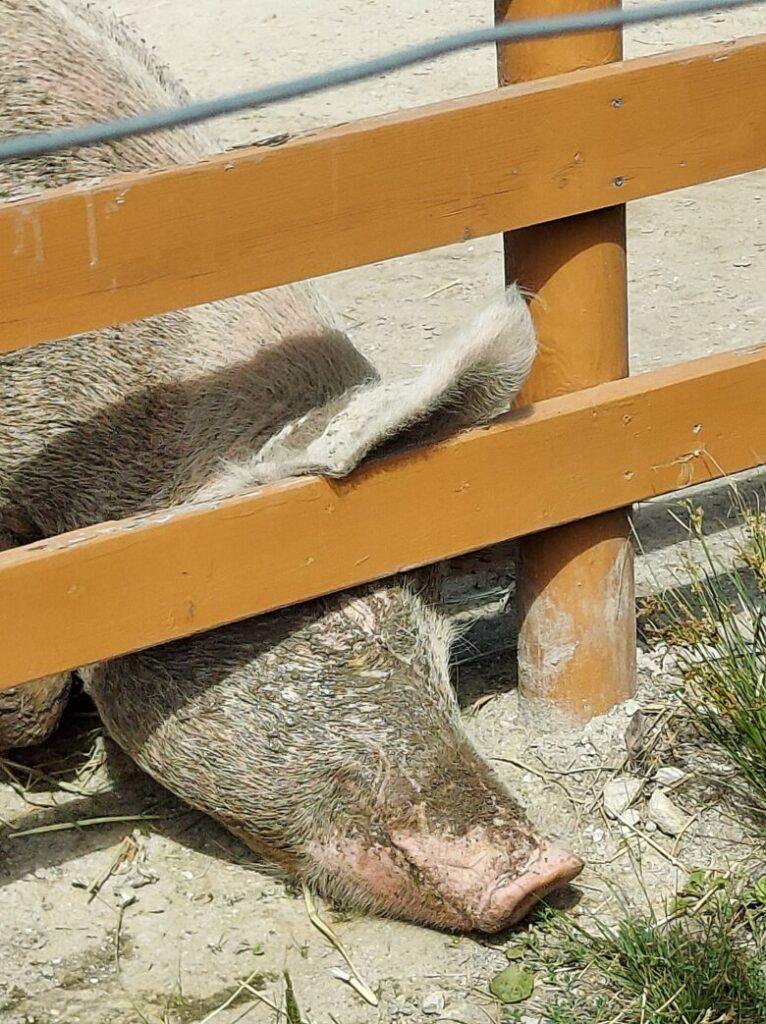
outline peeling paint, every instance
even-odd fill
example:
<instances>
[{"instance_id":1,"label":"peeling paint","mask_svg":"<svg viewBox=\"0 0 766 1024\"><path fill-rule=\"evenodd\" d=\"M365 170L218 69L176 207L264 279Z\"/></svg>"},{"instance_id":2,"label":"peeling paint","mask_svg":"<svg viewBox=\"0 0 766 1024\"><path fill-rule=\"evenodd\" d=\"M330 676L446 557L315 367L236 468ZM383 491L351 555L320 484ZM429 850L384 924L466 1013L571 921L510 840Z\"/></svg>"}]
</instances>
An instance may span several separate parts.
<instances>
[{"instance_id":1,"label":"peeling paint","mask_svg":"<svg viewBox=\"0 0 766 1024\"><path fill-rule=\"evenodd\" d=\"M71 186L72 191L77 192L87 192L94 189L102 183L103 178L100 176L95 176L73 183Z\"/></svg>"},{"instance_id":2,"label":"peeling paint","mask_svg":"<svg viewBox=\"0 0 766 1024\"><path fill-rule=\"evenodd\" d=\"M44 262L44 249L42 229L38 215L34 214L28 209L22 209L18 218L15 223L15 243L13 251L13 256L20 257L25 254L30 236L33 248L33 257L36 263Z\"/></svg>"},{"instance_id":3,"label":"peeling paint","mask_svg":"<svg viewBox=\"0 0 766 1024\"><path fill-rule=\"evenodd\" d=\"M631 571L632 547L628 540L623 540L594 592L589 589L587 598L579 582L574 583L574 592L566 597L562 605L560 590L555 597L544 592L536 597L528 612L527 627L520 632L518 652L520 675L526 675L532 685L532 694L536 699L559 706L570 682L582 675L583 667L594 674L594 683L575 695L581 705L576 714L605 710L602 701L609 703L628 697L634 674L629 668L635 657L635 632L626 625L634 621L634 585ZM570 709L574 710L576 702L569 700Z\"/></svg>"},{"instance_id":4,"label":"peeling paint","mask_svg":"<svg viewBox=\"0 0 766 1024\"><path fill-rule=\"evenodd\" d=\"M86 195L86 209L87 227L89 251L89 262L91 267L97 267L99 259L97 229L93 199L93 195Z\"/></svg>"},{"instance_id":5,"label":"peeling paint","mask_svg":"<svg viewBox=\"0 0 766 1024\"><path fill-rule=\"evenodd\" d=\"M130 190L129 188L124 188L119 191L114 193L113 197L106 207L107 216L119 212L119 207L125 204L127 196Z\"/></svg>"},{"instance_id":6,"label":"peeling paint","mask_svg":"<svg viewBox=\"0 0 766 1024\"><path fill-rule=\"evenodd\" d=\"M22 215L15 222L15 243L13 251L14 258L22 256L25 248L25 222L22 210Z\"/></svg>"},{"instance_id":7,"label":"peeling paint","mask_svg":"<svg viewBox=\"0 0 766 1024\"><path fill-rule=\"evenodd\" d=\"M537 622L545 624L545 630L534 650L526 641L527 631L522 631L519 636L518 656L520 671L534 676L536 696L546 699L554 697L557 693L559 676L565 671L578 646L575 621L552 600L543 594L536 599L532 612Z\"/></svg>"},{"instance_id":8,"label":"peeling paint","mask_svg":"<svg viewBox=\"0 0 766 1024\"><path fill-rule=\"evenodd\" d=\"M34 253L34 258L36 262L40 263L44 261L44 250L42 230L39 217L35 216L30 220L33 241Z\"/></svg>"}]
</instances>

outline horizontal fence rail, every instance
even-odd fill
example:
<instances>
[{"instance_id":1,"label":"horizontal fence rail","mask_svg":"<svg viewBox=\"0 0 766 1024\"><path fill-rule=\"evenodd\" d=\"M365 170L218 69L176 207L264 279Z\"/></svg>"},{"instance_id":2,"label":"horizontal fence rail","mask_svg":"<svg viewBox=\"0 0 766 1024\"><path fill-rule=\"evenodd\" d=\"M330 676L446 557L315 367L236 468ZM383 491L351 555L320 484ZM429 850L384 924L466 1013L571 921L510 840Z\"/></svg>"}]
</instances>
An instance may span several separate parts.
<instances>
[{"instance_id":1,"label":"horizontal fence rail","mask_svg":"<svg viewBox=\"0 0 766 1024\"><path fill-rule=\"evenodd\" d=\"M64 189L0 207L0 351L497 232L511 230L766 166L766 35L726 45L708 46L582 71L333 129L271 149L260 147L214 157L199 164Z\"/></svg>"},{"instance_id":2,"label":"horizontal fence rail","mask_svg":"<svg viewBox=\"0 0 766 1024\"><path fill-rule=\"evenodd\" d=\"M159 643L438 560L766 463L766 346L704 358L556 398L431 447L371 463L343 482L312 478L269 485L250 495L207 506L192 506L85 529L0 555L0 687Z\"/></svg>"}]
</instances>

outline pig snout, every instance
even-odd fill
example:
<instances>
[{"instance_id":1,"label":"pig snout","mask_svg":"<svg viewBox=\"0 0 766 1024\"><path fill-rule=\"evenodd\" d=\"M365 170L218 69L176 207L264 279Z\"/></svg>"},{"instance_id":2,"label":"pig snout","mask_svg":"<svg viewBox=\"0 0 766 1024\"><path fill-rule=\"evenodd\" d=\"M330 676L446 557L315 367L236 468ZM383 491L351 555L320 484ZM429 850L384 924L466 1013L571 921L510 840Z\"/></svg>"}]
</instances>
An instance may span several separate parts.
<instances>
[{"instance_id":1,"label":"pig snout","mask_svg":"<svg viewBox=\"0 0 766 1024\"><path fill-rule=\"evenodd\" d=\"M352 814L348 803L343 817L334 818L339 829L312 843L310 857L319 873L314 878L327 893L381 913L449 930L493 933L518 923L548 893L569 883L584 867L579 858L548 840L530 823L522 809L467 740L457 721L452 726L434 730L421 750L411 734L406 753L397 759L393 751L380 750L387 768L352 781L344 776L346 800L355 791L357 809L363 809L364 817ZM343 824L352 817L357 824L350 832Z\"/></svg>"},{"instance_id":2,"label":"pig snout","mask_svg":"<svg viewBox=\"0 0 766 1024\"><path fill-rule=\"evenodd\" d=\"M337 878L345 876L356 890L364 890L377 911L447 930L495 933L518 923L549 893L567 884L581 872L583 865L579 858L543 839L521 866L511 839L506 850L500 847L496 838L476 829L464 836L435 835L391 832L389 844L364 846L359 842L343 844L332 849L314 850L314 855Z\"/></svg>"},{"instance_id":3,"label":"pig snout","mask_svg":"<svg viewBox=\"0 0 766 1024\"><path fill-rule=\"evenodd\" d=\"M486 900L480 911L480 918L476 926L478 930L493 932L520 922L538 902L550 893L566 885L579 875L583 868L583 863L577 856L550 843L543 842L538 851L521 873L515 877L509 875L499 880L487 895Z\"/></svg>"},{"instance_id":4,"label":"pig snout","mask_svg":"<svg viewBox=\"0 0 766 1024\"><path fill-rule=\"evenodd\" d=\"M521 869L517 868L512 844L507 851L497 847L497 839L479 831L457 839L415 836L394 837L408 855L412 863L439 883L444 895L444 905L439 909L444 918L433 923L459 930L493 933L520 922L541 898L575 878L583 868L582 862L575 856L543 840Z\"/></svg>"}]
</instances>

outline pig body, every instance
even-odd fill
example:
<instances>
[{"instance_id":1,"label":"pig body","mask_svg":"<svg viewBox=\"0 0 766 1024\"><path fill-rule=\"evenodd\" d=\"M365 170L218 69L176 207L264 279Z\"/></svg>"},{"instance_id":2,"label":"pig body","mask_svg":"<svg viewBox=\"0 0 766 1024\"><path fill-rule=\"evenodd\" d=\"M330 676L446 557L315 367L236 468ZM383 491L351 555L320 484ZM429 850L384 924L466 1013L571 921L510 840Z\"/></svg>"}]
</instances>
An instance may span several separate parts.
<instances>
[{"instance_id":1,"label":"pig body","mask_svg":"<svg viewBox=\"0 0 766 1024\"><path fill-rule=\"evenodd\" d=\"M336 325L329 307L311 285L292 285L2 355L0 387L0 523L24 541L112 518L152 509L189 498L219 472L221 465L255 451L280 427L376 373ZM62 0L0 0L0 135L53 130L171 105L188 99L120 23ZM0 201L121 172L150 170L203 158L216 150L216 141L197 129L185 129L19 162L0 163Z\"/></svg>"},{"instance_id":2,"label":"pig body","mask_svg":"<svg viewBox=\"0 0 766 1024\"><path fill-rule=\"evenodd\" d=\"M518 919L546 891L578 874L580 862L540 836L471 746L463 729L449 678L450 632L435 600L435 570L370 586L83 669L81 674L111 734L144 769L188 802L212 815L284 870L347 904L450 928L496 930ZM534 336L525 303L515 289L472 320L426 369L407 381L385 381L342 332L315 287L298 284L0 355L0 549L108 519L238 492L281 477L314 472L343 476L380 445L420 442L490 418L507 408L535 357ZM51 129L170 105L185 97L118 23L59 0L0 0L0 134ZM0 199L120 171L135 171L198 159L217 148L205 132L183 131L0 166ZM66 696L67 674L0 693L0 747L39 742L56 726Z\"/></svg>"}]
</instances>

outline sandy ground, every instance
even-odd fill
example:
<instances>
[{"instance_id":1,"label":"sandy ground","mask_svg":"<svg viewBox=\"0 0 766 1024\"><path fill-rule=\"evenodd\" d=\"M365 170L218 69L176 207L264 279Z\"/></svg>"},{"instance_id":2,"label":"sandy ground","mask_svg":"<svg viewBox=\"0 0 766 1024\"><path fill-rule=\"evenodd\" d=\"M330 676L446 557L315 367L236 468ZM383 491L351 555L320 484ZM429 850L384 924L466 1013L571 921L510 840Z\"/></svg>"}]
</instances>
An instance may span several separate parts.
<instances>
[{"instance_id":1,"label":"sandy ground","mask_svg":"<svg viewBox=\"0 0 766 1024\"><path fill-rule=\"evenodd\" d=\"M274 1021L276 1012L258 1000L283 1001L282 971L289 968L303 1014L315 1022L454 1021L475 1024L500 1020L499 1008L487 991L488 978L504 964L503 938L485 943L382 920L336 918L323 908L381 1003L373 1009L331 971L344 961L311 924L301 899L258 867L244 847L207 819L185 808L146 778L101 735L91 707L75 701L56 741L23 759L49 773L30 793L27 772L11 768L24 792L0 775L0 817L28 827L113 815L155 815L151 821L117 822L0 840L0 1019L6 1024L119 1024L128 1022ZM571 897L578 914L601 908L609 885L639 894L629 851L637 841L603 815L600 798L604 783L625 761L624 731L640 707L650 723L661 717L666 680L655 658L641 652L642 689L636 700L580 731L527 719L513 690L512 619L504 610L511 581L506 550L463 561L464 576L455 589L455 612L478 620L463 651L486 656L458 666L457 681L471 731L536 819L584 855L589 866ZM630 207L630 298L633 371L763 340L766 263L766 175L760 173L636 203ZM425 7L414 0L319 0L298 6L275 0L93 0L95 6L111 7L135 25L196 96L205 97L287 77L489 20L492 4L475 0L443 0ZM499 289L500 240L491 238L332 276L326 287L360 345L388 370L421 361L449 327ZM226 145L480 91L494 85L494 54L488 50L453 57L377 81L221 122L217 128ZM653 894L668 891L683 868L746 859L742 822L729 820L710 783L721 770L714 753L688 751L678 737L659 746L655 763L704 770L679 791L678 802L697 816L678 843L640 826L644 881ZM766 8L629 31L626 54L634 56L766 30ZM638 509L636 521L647 554L638 568L643 590L668 567L678 536L668 515L669 501ZM701 496L713 518L725 519L729 502L724 488L707 488ZM258 997L247 991L216 1012L248 976ZM546 1019L540 1007L525 1010L529 1022ZM87 887L106 878L92 897Z\"/></svg>"}]
</instances>

